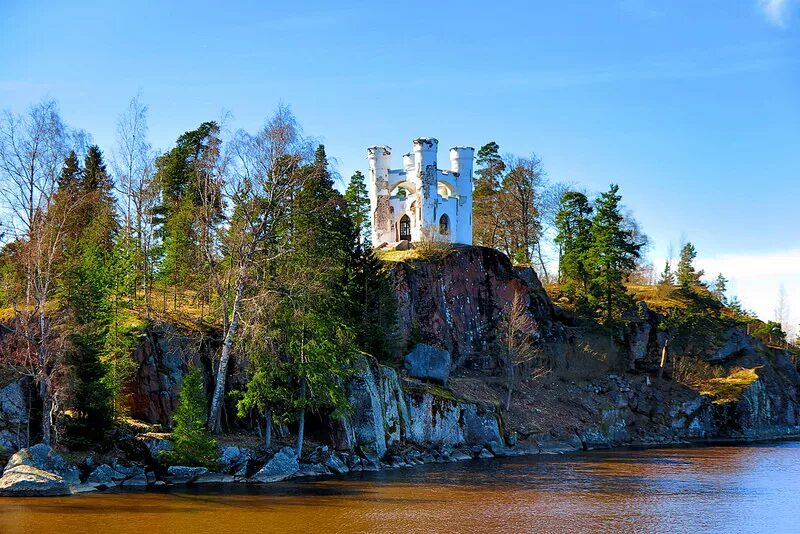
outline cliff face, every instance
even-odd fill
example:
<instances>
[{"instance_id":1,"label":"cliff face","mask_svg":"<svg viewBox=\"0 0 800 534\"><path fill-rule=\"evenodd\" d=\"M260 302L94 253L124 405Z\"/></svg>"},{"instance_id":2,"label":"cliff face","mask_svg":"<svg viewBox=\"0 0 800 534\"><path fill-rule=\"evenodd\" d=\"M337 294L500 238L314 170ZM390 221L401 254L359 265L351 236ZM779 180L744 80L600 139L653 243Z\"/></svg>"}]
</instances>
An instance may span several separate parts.
<instances>
[{"instance_id":1,"label":"cliff face","mask_svg":"<svg viewBox=\"0 0 800 534\"><path fill-rule=\"evenodd\" d=\"M483 368L492 364L482 358L491 351L491 343L498 320L513 300L515 293L522 292L527 305L544 331L554 332L553 307L532 269L517 270L513 267L506 256L495 250L482 247L462 247L438 262L414 261L392 264L391 270L394 277L398 308L398 336L404 347L411 341L422 341L450 351L456 367L472 367Z\"/></svg>"},{"instance_id":2,"label":"cliff face","mask_svg":"<svg viewBox=\"0 0 800 534\"><path fill-rule=\"evenodd\" d=\"M656 371L666 335L657 328L663 318L639 303L639 320L631 322L620 340L585 328L577 328L561 320L566 314L554 307L532 269L513 268L507 258L496 251L478 247L461 247L439 262L411 261L393 265L399 312L399 335L405 340L423 342L451 351L453 358L451 389L460 398L500 406L503 395L502 373L491 343L499 321L517 291L525 293L529 314L535 320L548 370L535 379L522 382L508 412L497 409L506 438L526 440L531 444L568 441L577 437L584 447L700 439L755 439L800 433L799 391L800 375L785 352L770 349L738 329L730 329L707 352L706 363L722 376L738 368L756 369L757 379L743 390L736 400L722 402L671 380L675 361L669 360L664 379L658 380Z\"/></svg>"},{"instance_id":3,"label":"cliff face","mask_svg":"<svg viewBox=\"0 0 800 534\"><path fill-rule=\"evenodd\" d=\"M730 329L706 352L706 364L723 376L735 369L750 369L755 373L734 398L722 400L672 380L674 362L670 362L662 380L655 373L665 335L657 329L662 318L642 305L638 319L618 338L590 328L580 328L560 319L567 315L552 304L532 269L514 268L505 256L491 249L463 246L438 262L412 261L388 265L394 277L398 311L397 334L404 346L425 343L452 353L447 387L415 378L402 368L404 352L391 362L378 362L368 355L358 359L356 375L345 385L352 409L349 416L335 420L325 416L310 418L308 435L335 448L387 458L402 450L464 446L476 453L486 447L497 454L555 452L585 448L716 439L754 439L800 434L800 374L786 352L770 349L738 329ZM138 368L128 387L130 416L168 428L177 405L180 382L190 365L203 369L209 394L216 346L206 337L185 333L170 324L152 327L134 355ZM496 357L493 342L499 322L517 293L523 296L541 347L541 359L524 369L508 410L504 410L505 386L502 366ZM29 383L9 381L0 388L0 447L10 452L26 445L27 414L32 390ZM228 373L231 389L245 385L247 362L238 359ZM230 417L227 424L250 426ZM286 436L285 426L275 433Z\"/></svg>"}]
</instances>

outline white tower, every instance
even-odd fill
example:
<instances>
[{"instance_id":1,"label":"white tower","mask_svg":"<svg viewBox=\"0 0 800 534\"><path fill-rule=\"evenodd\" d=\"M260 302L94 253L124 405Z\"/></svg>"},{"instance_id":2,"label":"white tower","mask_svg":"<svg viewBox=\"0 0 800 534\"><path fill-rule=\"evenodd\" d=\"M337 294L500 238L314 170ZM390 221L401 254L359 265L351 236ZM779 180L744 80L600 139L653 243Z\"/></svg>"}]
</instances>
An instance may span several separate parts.
<instances>
[{"instance_id":1,"label":"white tower","mask_svg":"<svg viewBox=\"0 0 800 534\"><path fill-rule=\"evenodd\" d=\"M391 147L378 145L368 148L368 156L370 171L368 190L370 200L372 219L372 239L373 243L395 242L392 225L392 219L389 200L389 170L391 154Z\"/></svg>"},{"instance_id":2,"label":"white tower","mask_svg":"<svg viewBox=\"0 0 800 534\"><path fill-rule=\"evenodd\" d=\"M463 244L472 244L472 197L474 148L457 146L449 150L451 170L440 170L437 166L438 141L434 138L422 137L413 140L412 152L403 155L402 169L390 170L391 150L388 146L378 145L368 148L369 172L368 190L370 201L372 224L372 242L374 247L391 246L401 241L440 240ZM394 189L406 192L392 195Z\"/></svg>"},{"instance_id":3,"label":"white tower","mask_svg":"<svg viewBox=\"0 0 800 534\"><path fill-rule=\"evenodd\" d=\"M453 235L455 241L461 243L472 243L472 201L473 179L472 172L474 152L474 147L455 146L450 149L451 170L455 178L455 183L459 193L459 199L456 207L458 224Z\"/></svg>"},{"instance_id":4,"label":"white tower","mask_svg":"<svg viewBox=\"0 0 800 534\"><path fill-rule=\"evenodd\" d=\"M437 162L438 140L434 138L421 137L414 140L413 145L416 184L418 188L418 200L422 206L419 224L422 237L430 239L434 236L435 227L438 223L437 214L437 202L438 194L437 190L438 176Z\"/></svg>"}]
</instances>

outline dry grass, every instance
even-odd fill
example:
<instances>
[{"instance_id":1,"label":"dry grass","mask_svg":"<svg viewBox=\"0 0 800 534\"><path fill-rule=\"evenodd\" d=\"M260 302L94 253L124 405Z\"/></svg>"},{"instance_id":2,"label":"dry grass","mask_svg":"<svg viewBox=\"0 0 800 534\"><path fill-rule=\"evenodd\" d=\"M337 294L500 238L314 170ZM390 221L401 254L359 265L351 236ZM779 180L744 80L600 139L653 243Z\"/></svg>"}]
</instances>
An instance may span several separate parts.
<instances>
[{"instance_id":1,"label":"dry grass","mask_svg":"<svg viewBox=\"0 0 800 534\"><path fill-rule=\"evenodd\" d=\"M445 258L455 250L453 245L447 242L439 241L422 240L412 243L413 248L406 250L393 250L379 249L375 251L376 257L381 260L387 262L421 261L438 262Z\"/></svg>"},{"instance_id":2,"label":"dry grass","mask_svg":"<svg viewBox=\"0 0 800 534\"><path fill-rule=\"evenodd\" d=\"M401 262L417 260L421 259L419 252L415 249L403 250L405 251L380 249L375 251L376 257L382 261L389 262Z\"/></svg>"},{"instance_id":3,"label":"dry grass","mask_svg":"<svg viewBox=\"0 0 800 534\"><path fill-rule=\"evenodd\" d=\"M757 368L743 368L732 371L728 376L709 379L699 383L696 386L700 394L711 397L714 404L723 404L739 401L746 390L759 378L756 372Z\"/></svg>"}]
</instances>

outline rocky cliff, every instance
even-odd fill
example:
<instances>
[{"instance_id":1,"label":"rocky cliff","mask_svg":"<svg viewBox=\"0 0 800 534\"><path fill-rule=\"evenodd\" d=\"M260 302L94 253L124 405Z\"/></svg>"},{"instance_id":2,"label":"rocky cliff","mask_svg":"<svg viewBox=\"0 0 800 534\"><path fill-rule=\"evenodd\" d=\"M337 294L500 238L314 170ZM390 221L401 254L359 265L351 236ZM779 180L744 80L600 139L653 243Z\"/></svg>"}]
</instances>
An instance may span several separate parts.
<instances>
[{"instance_id":1,"label":"rocky cliff","mask_svg":"<svg viewBox=\"0 0 800 534\"><path fill-rule=\"evenodd\" d=\"M502 253L479 247L461 247L436 262L416 260L386 264L393 277L398 310L397 337L407 349L382 362L366 354L358 358L354 375L345 386L351 409L346 417L315 416L308 421L311 443L300 463L289 461L289 451L270 456L237 445L223 449L220 463L227 471L214 474L187 471L147 474L148 484L160 476L167 481L266 481L305 474L312 475L499 455L562 452L579 449L725 439L744 440L800 435L800 373L786 352L769 348L735 327L725 331L705 352L701 363L712 377L708 391L673 380L679 372L676 360L670 360L661 378L656 370L666 334L658 329L663 318L640 303L638 314L628 322L624 332L612 334L587 324L577 326L569 314L553 305L532 269L515 268ZM130 416L168 431L182 378L189 365L205 369L207 386L212 384L212 357L217 348L214 341L164 324L151 327L134 356L139 366L128 388ZM505 385L502 364L494 350L497 328L516 293L523 297L540 356L524 368L509 409L504 407ZM33 389L27 381L7 381L0 391L0 446L9 453L27 445L27 415ZM139 445L125 448L128 459L155 469L158 450L171 447L167 435L141 434L133 438ZM83 465L83 478L100 468L97 485L117 484L144 477L143 468ZM244 384L246 363L238 360L230 371L231 389ZM253 435L255 427L230 417L227 424L241 436ZM15 480L25 488L34 475L20 468ZM277 438L288 437L289 428L276 428Z\"/></svg>"}]
</instances>

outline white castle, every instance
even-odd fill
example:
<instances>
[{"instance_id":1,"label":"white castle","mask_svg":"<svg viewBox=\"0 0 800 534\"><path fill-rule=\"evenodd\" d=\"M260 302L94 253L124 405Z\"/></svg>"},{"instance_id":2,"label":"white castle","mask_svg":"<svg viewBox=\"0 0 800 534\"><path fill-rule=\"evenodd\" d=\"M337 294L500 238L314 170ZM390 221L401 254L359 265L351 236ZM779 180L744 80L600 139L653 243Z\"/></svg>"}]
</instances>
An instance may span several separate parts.
<instances>
[{"instance_id":1,"label":"white castle","mask_svg":"<svg viewBox=\"0 0 800 534\"><path fill-rule=\"evenodd\" d=\"M437 166L438 139L424 137L413 140L413 151L403 155L403 169L390 169L391 147L380 145L367 148L370 170L368 186L372 217L372 243L375 248L404 241L411 242L424 239L466 244L472 244L472 199L473 179L472 175L474 148L457 146L450 149L451 170L440 170Z\"/></svg>"}]
</instances>

